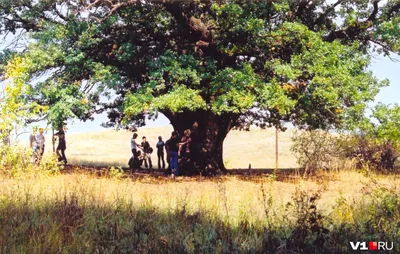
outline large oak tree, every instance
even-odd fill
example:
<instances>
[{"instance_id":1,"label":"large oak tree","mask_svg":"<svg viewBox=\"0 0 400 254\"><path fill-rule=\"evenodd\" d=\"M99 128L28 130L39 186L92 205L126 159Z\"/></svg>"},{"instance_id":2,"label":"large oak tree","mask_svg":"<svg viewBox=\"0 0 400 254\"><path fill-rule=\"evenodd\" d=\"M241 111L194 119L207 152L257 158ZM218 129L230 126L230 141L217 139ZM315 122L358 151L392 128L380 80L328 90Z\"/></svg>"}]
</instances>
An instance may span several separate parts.
<instances>
[{"instance_id":1,"label":"large oak tree","mask_svg":"<svg viewBox=\"0 0 400 254\"><path fill-rule=\"evenodd\" d=\"M143 125L145 117L155 118L160 113L164 114L179 133L198 122L197 138L201 141L201 153L196 159L201 168L224 169L222 154L223 140L232 128L247 129L250 125L282 127L282 123L289 122L301 128L320 128L345 127L351 125L364 114L367 103L373 100L381 87L388 83L377 80L367 69L372 52L387 54L400 50L399 1L317 0L213 1L79 0L65 1L40 0L34 1L16 0L0 2L0 19L2 34L13 33L17 39L24 39L23 50L17 50L14 44L1 58L3 75L14 82L9 88L20 110L32 113L39 119L44 118L56 126L67 118L89 119L96 113L107 112L109 117L108 126Z\"/></svg>"}]
</instances>

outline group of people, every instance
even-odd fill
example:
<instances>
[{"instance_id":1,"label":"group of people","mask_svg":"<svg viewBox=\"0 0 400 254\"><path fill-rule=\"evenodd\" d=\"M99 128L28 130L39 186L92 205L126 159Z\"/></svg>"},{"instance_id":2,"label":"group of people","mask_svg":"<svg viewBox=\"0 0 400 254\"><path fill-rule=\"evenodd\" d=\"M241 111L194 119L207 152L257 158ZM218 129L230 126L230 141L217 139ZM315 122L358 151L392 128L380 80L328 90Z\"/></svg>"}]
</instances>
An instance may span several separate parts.
<instances>
[{"instance_id":1,"label":"group of people","mask_svg":"<svg viewBox=\"0 0 400 254\"><path fill-rule=\"evenodd\" d=\"M158 137L158 141L156 144L158 163L158 169L163 169L166 173L170 173L172 177L180 175L185 168L194 168L195 166L193 159L196 153L198 147L196 139L192 136L196 133L197 127L196 121L193 125L193 130L189 129L185 129L183 136L180 136L177 131L173 131L170 138L164 142L161 136ZM151 157L153 150L145 136L142 137L142 143L137 142L138 134L134 133L130 141L132 156L128 163L131 169L140 169L144 161L144 167L151 170L153 167ZM29 138L30 144L32 151L32 157L33 163L39 164L43 156L45 148L45 143L44 128L39 128L39 133L35 127ZM65 133L64 128L62 127L54 134L53 139L58 138L58 143L56 151L59 161L67 165L67 159L65 155L66 146ZM165 157L169 167L166 168Z\"/></svg>"},{"instance_id":2,"label":"group of people","mask_svg":"<svg viewBox=\"0 0 400 254\"><path fill-rule=\"evenodd\" d=\"M40 164L40 162L43 156L45 148L45 138L44 133L43 135L44 130L43 128L39 128L39 133L37 133L37 129L35 126L32 133L29 138L30 146L32 150L32 159L33 163L38 164ZM58 131L54 134L53 139L58 138L58 143L56 151L57 153L59 162L63 162L61 163L67 164L67 159L65 155L66 146L65 133L64 128L60 127Z\"/></svg>"},{"instance_id":3,"label":"group of people","mask_svg":"<svg viewBox=\"0 0 400 254\"><path fill-rule=\"evenodd\" d=\"M131 159L128 164L132 168L136 168L140 167L143 163L143 160L145 163L145 167L151 169L152 169L152 165L151 154L153 152L153 148L151 147L149 143L146 139L146 137L142 137L142 141L139 145L136 140L139 134L135 133L134 133L132 138L131 141L131 150L133 155Z\"/></svg>"},{"instance_id":4,"label":"group of people","mask_svg":"<svg viewBox=\"0 0 400 254\"><path fill-rule=\"evenodd\" d=\"M192 140L193 131L189 129L186 129L181 137L177 131L172 131L170 139L164 142L161 136L158 137L158 142L156 143L158 163L158 169L163 169L173 177L180 175L180 170L189 167L193 167L193 156L196 149L196 143ZM130 141L131 146L132 156L128 164L131 169L137 169L142 166L144 160L145 168L152 169L151 153L154 152L145 136L142 138L142 142L140 144L137 142L138 134L134 133ZM193 128L197 129L197 123L193 123ZM168 164L167 169L165 166L165 156Z\"/></svg>"}]
</instances>

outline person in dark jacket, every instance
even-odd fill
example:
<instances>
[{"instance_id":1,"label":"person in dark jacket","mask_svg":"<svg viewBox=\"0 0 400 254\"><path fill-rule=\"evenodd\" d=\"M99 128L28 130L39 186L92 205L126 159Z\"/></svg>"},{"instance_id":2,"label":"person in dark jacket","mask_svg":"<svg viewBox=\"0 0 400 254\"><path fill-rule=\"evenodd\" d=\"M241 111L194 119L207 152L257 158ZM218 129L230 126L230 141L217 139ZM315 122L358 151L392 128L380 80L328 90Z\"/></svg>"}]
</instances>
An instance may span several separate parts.
<instances>
[{"instance_id":1,"label":"person in dark jacket","mask_svg":"<svg viewBox=\"0 0 400 254\"><path fill-rule=\"evenodd\" d=\"M65 155L66 145L65 132L63 127L60 127L58 132L53 135L57 137L58 137L58 145L56 151L58 156L58 160L64 162L64 164L67 164L67 159Z\"/></svg>"},{"instance_id":2,"label":"person in dark jacket","mask_svg":"<svg viewBox=\"0 0 400 254\"><path fill-rule=\"evenodd\" d=\"M165 169L164 151L164 147L165 145L164 141L163 141L161 136L159 136L158 139L158 141L156 145L157 150L158 164L158 169L161 169L161 161L162 163L162 169Z\"/></svg>"},{"instance_id":3,"label":"person in dark jacket","mask_svg":"<svg viewBox=\"0 0 400 254\"><path fill-rule=\"evenodd\" d=\"M171 175L172 177L177 176L179 175L178 166L178 152L180 139L179 138L176 131L173 131L171 135L171 137L168 143L168 147L170 158L170 162L171 170L172 174Z\"/></svg>"},{"instance_id":4,"label":"person in dark jacket","mask_svg":"<svg viewBox=\"0 0 400 254\"><path fill-rule=\"evenodd\" d=\"M170 156L169 153L169 142L170 140L169 139L165 141L165 146L166 160L168 165L166 170L165 173L167 175L169 175L171 172Z\"/></svg>"},{"instance_id":5,"label":"person in dark jacket","mask_svg":"<svg viewBox=\"0 0 400 254\"><path fill-rule=\"evenodd\" d=\"M144 155L144 160L146 169L147 168L152 169L152 164L151 157L152 149L148 141L146 141L146 137L145 136L142 138L142 142L141 145L143 149Z\"/></svg>"}]
</instances>

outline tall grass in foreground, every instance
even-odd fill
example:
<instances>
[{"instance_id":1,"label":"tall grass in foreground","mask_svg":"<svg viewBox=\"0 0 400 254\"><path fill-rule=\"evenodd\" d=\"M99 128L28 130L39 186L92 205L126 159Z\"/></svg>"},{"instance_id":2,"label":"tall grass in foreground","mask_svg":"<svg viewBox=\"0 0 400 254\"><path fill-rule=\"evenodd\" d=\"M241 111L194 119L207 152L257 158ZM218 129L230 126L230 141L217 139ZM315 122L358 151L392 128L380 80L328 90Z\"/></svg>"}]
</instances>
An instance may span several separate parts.
<instances>
[{"instance_id":1,"label":"tall grass in foreground","mask_svg":"<svg viewBox=\"0 0 400 254\"><path fill-rule=\"evenodd\" d=\"M269 176L240 179L236 177L222 177L214 179L184 178L174 181L163 178L127 178L110 170L102 178L93 173L81 172L40 176L34 175L16 178L3 174L0 186L0 249L2 253L192 253L293 253L350 252L349 241L394 241L395 252L399 252L400 222L400 196L396 177L374 175L374 179L355 172L342 172L326 175L325 180L318 183L307 180L299 180L296 184L278 181Z\"/></svg>"}]
</instances>

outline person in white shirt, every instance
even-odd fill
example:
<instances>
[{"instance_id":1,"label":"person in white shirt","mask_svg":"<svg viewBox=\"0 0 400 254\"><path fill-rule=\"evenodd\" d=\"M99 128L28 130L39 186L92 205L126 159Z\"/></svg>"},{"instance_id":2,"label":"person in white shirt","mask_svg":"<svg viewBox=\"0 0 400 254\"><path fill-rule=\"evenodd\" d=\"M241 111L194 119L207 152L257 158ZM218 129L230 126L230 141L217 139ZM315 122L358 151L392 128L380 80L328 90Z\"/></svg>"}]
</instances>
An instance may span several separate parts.
<instances>
[{"instance_id":1,"label":"person in white shirt","mask_svg":"<svg viewBox=\"0 0 400 254\"><path fill-rule=\"evenodd\" d=\"M135 132L130 140L131 150L133 157L133 165L131 166L135 167L138 163L138 149L143 149L136 141L136 139L138 136L137 132L136 134Z\"/></svg>"}]
</instances>

